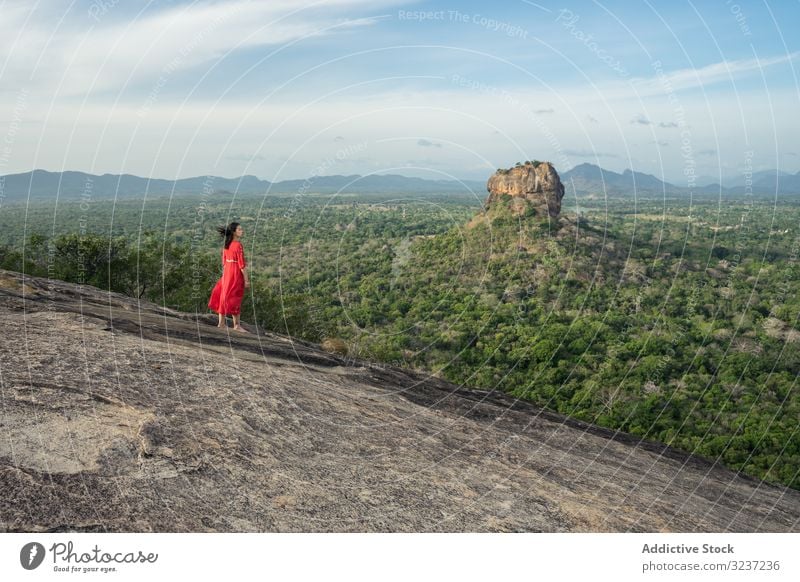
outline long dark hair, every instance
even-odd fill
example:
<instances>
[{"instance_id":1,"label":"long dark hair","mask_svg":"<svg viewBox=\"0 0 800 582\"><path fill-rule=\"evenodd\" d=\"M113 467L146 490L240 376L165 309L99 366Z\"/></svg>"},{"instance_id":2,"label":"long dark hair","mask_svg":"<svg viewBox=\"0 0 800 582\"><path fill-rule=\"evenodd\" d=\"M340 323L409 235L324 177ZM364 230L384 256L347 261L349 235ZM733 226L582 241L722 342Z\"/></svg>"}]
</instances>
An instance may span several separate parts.
<instances>
[{"instance_id":1,"label":"long dark hair","mask_svg":"<svg viewBox=\"0 0 800 582\"><path fill-rule=\"evenodd\" d=\"M224 237L225 241L224 248L228 249L230 244L233 240L234 234L240 223L236 222L232 222L227 226L220 226L216 229L220 236Z\"/></svg>"}]
</instances>

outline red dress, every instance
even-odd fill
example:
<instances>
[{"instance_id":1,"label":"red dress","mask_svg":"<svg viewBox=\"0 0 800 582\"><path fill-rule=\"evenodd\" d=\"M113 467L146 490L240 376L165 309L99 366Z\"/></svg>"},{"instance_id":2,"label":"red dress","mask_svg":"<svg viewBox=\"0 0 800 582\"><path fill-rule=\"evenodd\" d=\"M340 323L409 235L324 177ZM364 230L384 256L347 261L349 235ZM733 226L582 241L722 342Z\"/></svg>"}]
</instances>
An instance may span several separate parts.
<instances>
[{"instance_id":1,"label":"red dress","mask_svg":"<svg viewBox=\"0 0 800 582\"><path fill-rule=\"evenodd\" d=\"M242 300L244 293L244 278L241 269L245 268L246 264L241 243L235 240L230 243L229 248L222 251L223 274L216 284L212 292L208 307L218 313L225 315L239 315Z\"/></svg>"}]
</instances>

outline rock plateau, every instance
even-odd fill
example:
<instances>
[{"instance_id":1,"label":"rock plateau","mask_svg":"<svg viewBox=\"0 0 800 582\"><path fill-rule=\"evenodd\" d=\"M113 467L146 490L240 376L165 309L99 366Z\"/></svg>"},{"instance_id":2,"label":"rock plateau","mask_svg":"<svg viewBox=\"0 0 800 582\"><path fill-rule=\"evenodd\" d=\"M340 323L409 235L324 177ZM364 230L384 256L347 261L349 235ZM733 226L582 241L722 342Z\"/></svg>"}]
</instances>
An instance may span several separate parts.
<instances>
[{"instance_id":1,"label":"rock plateau","mask_svg":"<svg viewBox=\"0 0 800 582\"><path fill-rule=\"evenodd\" d=\"M420 373L329 354L312 345L251 327L250 336L215 328L213 315L182 313L99 289L0 271L0 319L5 330L0 345L0 493L0 532L602 532L781 532L800 531L800 492L742 476L710 460L552 413L498 392L469 389Z\"/></svg>"}]
</instances>

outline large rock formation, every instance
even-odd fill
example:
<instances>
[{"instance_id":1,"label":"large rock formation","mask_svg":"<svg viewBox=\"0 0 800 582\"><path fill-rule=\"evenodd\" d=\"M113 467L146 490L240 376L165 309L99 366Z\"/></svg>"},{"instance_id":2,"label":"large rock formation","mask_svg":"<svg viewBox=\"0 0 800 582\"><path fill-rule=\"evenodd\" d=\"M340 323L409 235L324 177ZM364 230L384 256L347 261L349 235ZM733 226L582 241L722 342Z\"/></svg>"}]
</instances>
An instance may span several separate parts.
<instances>
[{"instance_id":1,"label":"large rock formation","mask_svg":"<svg viewBox=\"0 0 800 582\"><path fill-rule=\"evenodd\" d=\"M500 169L488 179L487 186L489 196L486 201L485 206L489 209L502 195L510 195L514 202L523 200L534 207L543 216L557 217L560 212L562 199L565 191L558 174L550 162L526 162L526 163L506 170ZM514 205L519 209L523 205Z\"/></svg>"},{"instance_id":2,"label":"large rock formation","mask_svg":"<svg viewBox=\"0 0 800 582\"><path fill-rule=\"evenodd\" d=\"M184 314L102 290L0 271L0 319L5 333L0 345L0 421L0 532L156 531L405 532L590 531L783 532L800 530L800 492L739 475L714 462L650 442L547 412L498 392L467 389L420 373L339 357L287 337L263 332L244 335L215 328L213 316Z\"/></svg>"}]
</instances>

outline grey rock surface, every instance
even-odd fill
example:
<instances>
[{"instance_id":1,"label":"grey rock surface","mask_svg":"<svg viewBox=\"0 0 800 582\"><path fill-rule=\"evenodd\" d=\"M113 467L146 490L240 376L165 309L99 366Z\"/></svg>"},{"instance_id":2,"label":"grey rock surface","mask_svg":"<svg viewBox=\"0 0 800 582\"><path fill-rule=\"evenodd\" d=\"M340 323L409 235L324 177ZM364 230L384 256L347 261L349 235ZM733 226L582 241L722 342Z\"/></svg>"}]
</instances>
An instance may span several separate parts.
<instances>
[{"instance_id":1,"label":"grey rock surface","mask_svg":"<svg viewBox=\"0 0 800 582\"><path fill-rule=\"evenodd\" d=\"M658 444L572 420L498 393L467 389L421 373L354 360L320 351L316 346L250 327L251 336L215 328L215 316L182 313L98 289L0 271L0 411L0 532L197 532L202 531L273 532L598 532L602 531L773 532L800 531L800 492L740 476L718 464Z\"/></svg>"},{"instance_id":2,"label":"grey rock surface","mask_svg":"<svg viewBox=\"0 0 800 582\"><path fill-rule=\"evenodd\" d=\"M548 162L539 162L535 165L528 163L508 169L499 170L492 175L487 182L487 190L489 194L484 206L490 209L502 195L510 196L513 202L525 202L538 209L543 216L557 217L560 212L565 189L555 168Z\"/></svg>"}]
</instances>

